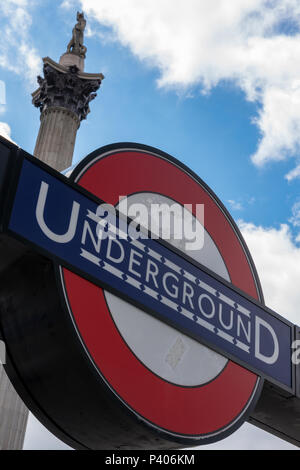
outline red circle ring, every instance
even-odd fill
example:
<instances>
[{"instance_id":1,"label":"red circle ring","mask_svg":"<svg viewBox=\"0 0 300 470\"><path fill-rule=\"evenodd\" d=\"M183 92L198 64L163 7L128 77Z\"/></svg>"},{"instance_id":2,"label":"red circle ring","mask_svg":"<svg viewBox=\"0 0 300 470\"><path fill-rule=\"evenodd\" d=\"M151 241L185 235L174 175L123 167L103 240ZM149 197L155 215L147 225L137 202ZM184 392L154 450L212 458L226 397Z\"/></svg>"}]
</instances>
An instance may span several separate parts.
<instances>
[{"instance_id":1,"label":"red circle ring","mask_svg":"<svg viewBox=\"0 0 300 470\"><path fill-rule=\"evenodd\" d=\"M172 435L206 442L217 440L229 434L243 423L252 405L258 397L263 381L253 373L231 361L217 377L207 384L197 387L184 387L167 382L147 369L132 352L116 328L106 303L103 290L63 267L63 281L69 307L75 321L77 329L92 360L109 387L128 408L149 424ZM205 208L205 228L212 237L222 256L233 284L256 299L260 297L259 288L247 253L239 238L236 228L225 210L209 189L197 179L163 153L150 147L140 146L126 149L126 144L115 144L116 149L102 153L101 149L83 168L78 169L75 179L79 185L106 202L114 205L119 201L119 197L138 192L153 192L162 194L183 204L203 203Z\"/></svg>"}]
</instances>

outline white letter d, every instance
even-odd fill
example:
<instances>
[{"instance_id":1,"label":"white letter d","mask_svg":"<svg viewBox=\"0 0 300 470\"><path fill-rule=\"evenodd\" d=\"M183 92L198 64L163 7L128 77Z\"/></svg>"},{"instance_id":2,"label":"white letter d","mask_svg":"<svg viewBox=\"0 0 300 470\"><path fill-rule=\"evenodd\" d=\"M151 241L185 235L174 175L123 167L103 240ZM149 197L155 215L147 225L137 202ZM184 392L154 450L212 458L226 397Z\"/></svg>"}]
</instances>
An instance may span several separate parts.
<instances>
[{"instance_id":1,"label":"white letter d","mask_svg":"<svg viewBox=\"0 0 300 470\"><path fill-rule=\"evenodd\" d=\"M256 316L255 321L255 356L260 360L268 364L274 364L277 360L279 356L279 346L278 339L273 329L266 321L261 318ZM271 356L267 356L261 353L260 347L261 341L261 327L265 328L271 335L273 342L273 353Z\"/></svg>"}]
</instances>

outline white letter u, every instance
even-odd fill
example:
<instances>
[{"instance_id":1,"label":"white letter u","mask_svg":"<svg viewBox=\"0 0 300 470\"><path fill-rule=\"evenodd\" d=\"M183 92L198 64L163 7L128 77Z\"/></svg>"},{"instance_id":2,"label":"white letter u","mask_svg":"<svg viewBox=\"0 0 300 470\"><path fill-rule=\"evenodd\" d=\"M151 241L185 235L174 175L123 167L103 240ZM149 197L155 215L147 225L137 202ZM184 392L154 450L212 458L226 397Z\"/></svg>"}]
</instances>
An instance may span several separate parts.
<instances>
[{"instance_id":1,"label":"white letter u","mask_svg":"<svg viewBox=\"0 0 300 470\"><path fill-rule=\"evenodd\" d=\"M39 225L44 234L50 239L58 243L67 243L71 241L75 235L77 224L80 206L76 201L73 201L72 211L68 229L66 233L59 235L50 230L46 224L44 218L44 213L45 205L47 197L49 185L42 180L40 191L36 208L36 218Z\"/></svg>"}]
</instances>

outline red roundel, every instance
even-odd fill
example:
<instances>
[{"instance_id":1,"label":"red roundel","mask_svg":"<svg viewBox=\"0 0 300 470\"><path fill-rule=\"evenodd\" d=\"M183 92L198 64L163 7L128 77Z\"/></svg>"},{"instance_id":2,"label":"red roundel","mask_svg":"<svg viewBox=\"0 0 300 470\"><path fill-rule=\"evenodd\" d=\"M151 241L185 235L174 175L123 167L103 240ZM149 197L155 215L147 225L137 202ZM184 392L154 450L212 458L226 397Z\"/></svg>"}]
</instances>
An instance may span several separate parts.
<instances>
[{"instance_id":1,"label":"red roundel","mask_svg":"<svg viewBox=\"0 0 300 470\"><path fill-rule=\"evenodd\" d=\"M199 444L221 439L231 433L244 422L258 397L262 382L255 374L211 350L148 314L64 268L61 270L66 300L82 341L88 354L108 389L131 414L171 440ZM112 205L118 205L120 197L127 196L128 204L139 202L148 205L154 202L170 204L175 201L181 205L191 204L196 219L195 204L204 204L204 242L203 249L188 254L256 299L262 300L258 280L248 251L237 228L225 209L208 187L186 167L159 150L136 144L115 144L102 153L94 153L74 170L71 178L92 194Z\"/></svg>"}]
</instances>

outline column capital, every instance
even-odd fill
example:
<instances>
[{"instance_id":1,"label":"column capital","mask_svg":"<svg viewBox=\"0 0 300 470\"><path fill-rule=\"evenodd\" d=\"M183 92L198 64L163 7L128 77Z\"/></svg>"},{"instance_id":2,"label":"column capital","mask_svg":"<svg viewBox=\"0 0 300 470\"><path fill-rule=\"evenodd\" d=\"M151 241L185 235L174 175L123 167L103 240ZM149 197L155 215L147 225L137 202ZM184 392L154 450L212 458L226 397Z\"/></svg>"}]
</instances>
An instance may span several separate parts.
<instances>
[{"instance_id":1,"label":"column capital","mask_svg":"<svg viewBox=\"0 0 300 470\"><path fill-rule=\"evenodd\" d=\"M89 104L97 95L96 92L99 88L104 77L102 74L88 74L81 72L75 64L68 67L56 63L47 57L44 61L44 77L38 76L37 79L39 87L32 95L32 99L33 105L40 109L41 113L51 107L58 107L66 109L76 114L80 121L86 118L90 111Z\"/></svg>"}]
</instances>

